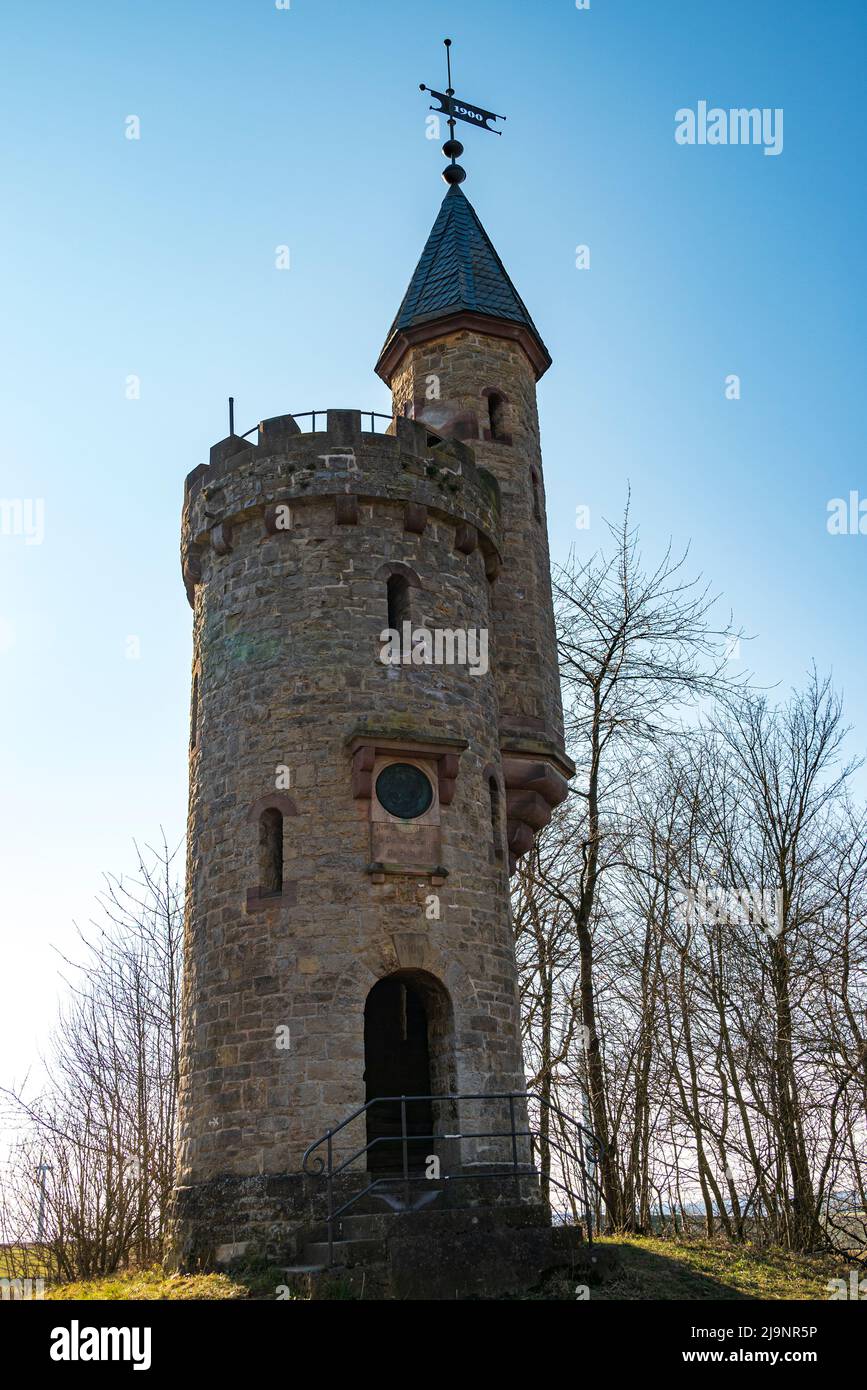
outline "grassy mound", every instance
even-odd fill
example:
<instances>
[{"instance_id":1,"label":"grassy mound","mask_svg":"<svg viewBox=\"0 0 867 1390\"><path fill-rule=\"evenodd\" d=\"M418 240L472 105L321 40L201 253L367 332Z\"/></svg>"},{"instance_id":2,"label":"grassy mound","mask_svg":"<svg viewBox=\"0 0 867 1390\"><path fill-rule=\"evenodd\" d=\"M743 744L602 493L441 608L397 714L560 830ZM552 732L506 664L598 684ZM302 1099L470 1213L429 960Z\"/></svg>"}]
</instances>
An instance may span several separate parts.
<instances>
[{"instance_id":1,"label":"grassy mound","mask_svg":"<svg viewBox=\"0 0 867 1390\"><path fill-rule=\"evenodd\" d=\"M590 1301L828 1300L830 1279L847 1278L854 1261L826 1254L797 1255L778 1249L697 1238L674 1240L657 1237L619 1236L599 1238L592 1252L586 1248L572 1277L561 1273L547 1281L545 1287L523 1297L564 1302L589 1295ZM167 1274L158 1266L72 1282L48 1284L43 1297L50 1300L88 1300L99 1301L299 1299L305 1294L286 1288L284 1274L263 1261L222 1273L183 1275ZM355 1296L336 1287L318 1293L317 1297L336 1298Z\"/></svg>"},{"instance_id":2,"label":"grassy mound","mask_svg":"<svg viewBox=\"0 0 867 1390\"><path fill-rule=\"evenodd\" d=\"M604 1237L598 1242L616 1262L609 1279L589 1292L591 1299L634 1300L828 1300L828 1280L845 1276L850 1266L843 1256L793 1254L779 1249L733 1244L721 1238L676 1240L653 1237Z\"/></svg>"}]
</instances>

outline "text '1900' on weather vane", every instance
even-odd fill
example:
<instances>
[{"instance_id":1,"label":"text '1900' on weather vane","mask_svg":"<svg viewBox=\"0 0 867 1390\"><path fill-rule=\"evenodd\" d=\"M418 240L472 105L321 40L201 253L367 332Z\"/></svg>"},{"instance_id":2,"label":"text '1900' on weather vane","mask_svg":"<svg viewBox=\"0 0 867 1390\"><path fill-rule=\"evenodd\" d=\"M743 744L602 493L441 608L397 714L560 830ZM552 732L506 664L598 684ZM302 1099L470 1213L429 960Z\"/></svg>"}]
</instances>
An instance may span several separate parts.
<instances>
[{"instance_id":1,"label":"text '1900' on weather vane","mask_svg":"<svg viewBox=\"0 0 867 1390\"><path fill-rule=\"evenodd\" d=\"M456 162L465 148L455 137L455 121L460 120L499 136L503 132L495 129L489 122L505 120L507 118L456 98L452 82L450 49L452 40L447 38L443 41L446 49L448 86L445 94L420 83L420 90L428 91L441 105L430 110L447 114L451 137L443 144L442 152L451 162L442 173L447 184L458 185L466 179L466 170Z\"/></svg>"}]
</instances>

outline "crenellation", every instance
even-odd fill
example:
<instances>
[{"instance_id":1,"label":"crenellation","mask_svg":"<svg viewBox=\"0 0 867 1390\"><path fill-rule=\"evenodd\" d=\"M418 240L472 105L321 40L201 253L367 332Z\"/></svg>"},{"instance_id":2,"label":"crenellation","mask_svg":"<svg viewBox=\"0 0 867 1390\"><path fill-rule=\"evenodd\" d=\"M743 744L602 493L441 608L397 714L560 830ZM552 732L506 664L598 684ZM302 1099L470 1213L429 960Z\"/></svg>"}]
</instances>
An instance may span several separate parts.
<instances>
[{"instance_id":1,"label":"crenellation","mask_svg":"<svg viewBox=\"0 0 867 1390\"><path fill-rule=\"evenodd\" d=\"M347 436L346 429L319 435L284 435L286 453L258 452L253 462L248 449L216 461L217 477L207 470L195 470L186 492L182 522L182 569L189 597L200 582L208 548L225 557L232 551L232 532L249 521L258 525L266 538L287 533L303 537L311 525L363 526L376 519L377 509L385 504L398 508L408 531L432 522L477 530L490 573L498 562L500 542L496 492L475 467L469 450L449 448L435 458L413 454L399 456L406 468L395 474L393 453L400 441L385 435L360 435L359 455L340 455L340 439ZM306 512L326 497L331 501L332 513ZM416 427L413 439L427 433Z\"/></svg>"}]
</instances>

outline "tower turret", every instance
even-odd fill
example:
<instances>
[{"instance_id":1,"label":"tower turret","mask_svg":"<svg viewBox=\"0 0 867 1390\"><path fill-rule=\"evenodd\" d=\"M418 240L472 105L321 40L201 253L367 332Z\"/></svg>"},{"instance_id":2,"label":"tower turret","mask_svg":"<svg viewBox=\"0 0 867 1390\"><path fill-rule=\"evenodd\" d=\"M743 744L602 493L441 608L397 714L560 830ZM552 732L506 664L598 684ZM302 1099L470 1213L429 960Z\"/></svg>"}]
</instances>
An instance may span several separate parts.
<instances>
[{"instance_id":1,"label":"tower turret","mask_svg":"<svg viewBox=\"0 0 867 1390\"><path fill-rule=\"evenodd\" d=\"M500 743L508 798L509 842L511 864L532 845L535 834L566 794L565 780L575 771L564 750L563 723L552 601L544 487L535 385L552 362L546 346L480 221L460 187L451 186L445 198L375 368L392 390L395 415L423 421L444 436L470 443L475 459L496 477L501 490L502 565L491 596Z\"/></svg>"}]
</instances>

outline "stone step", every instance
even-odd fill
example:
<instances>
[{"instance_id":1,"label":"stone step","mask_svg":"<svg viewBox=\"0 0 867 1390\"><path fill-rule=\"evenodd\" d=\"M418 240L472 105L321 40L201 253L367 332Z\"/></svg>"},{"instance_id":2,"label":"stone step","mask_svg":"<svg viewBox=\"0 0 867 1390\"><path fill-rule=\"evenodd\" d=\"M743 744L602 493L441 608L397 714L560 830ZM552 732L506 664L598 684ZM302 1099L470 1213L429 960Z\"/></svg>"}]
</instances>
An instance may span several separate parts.
<instances>
[{"instance_id":1,"label":"stone step","mask_svg":"<svg viewBox=\"0 0 867 1390\"><path fill-rule=\"evenodd\" d=\"M384 1238L402 1222L405 1229L438 1230L445 1221L452 1229L462 1224L469 1228L540 1226L550 1230L550 1220L541 1207L502 1203L495 1207L470 1205L446 1205L439 1197L421 1209L407 1212L395 1211L380 1203L368 1207L368 1199L359 1203L335 1221L334 1239ZM327 1224L322 1221L310 1229L308 1239L317 1242L327 1241ZM570 1240L573 1236L563 1234L563 1239ZM559 1228L566 1232L575 1228Z\"/></svg>"},{"instance_id":2,"label":"stone step","mask_svg":"<svg viewBox=\"0 0 867 1390\"><path fill-rule=\"evenodd\" d=\"M394 1220L394 1214L388 1211L365 1213L348 1213L335 1224L335 1239L345 1240L362 1239L382 1239L386 1234L389 1226ZM319 1227L318 1240L327 1239L327 1227Z\"/></svg>"},{"instance_id":3,"label":"stone step","mask_svg":"<svg viewBox=\"0 0 867 1390\"><path fill-rule=\"evenodd\" d=\"M583 1251L586 1247L582 1225L561 1225L552 1227L552 1241L554 1249L566 1253L571 1253L579 1250Z\"/></svg>"},{"instance_id":4,"label":"stone step","mask_svg":"<svg viewBox=\"0 0 867 1390\"><path fill-rule=\"evenodd\" d=\"M335 1222L335 1239L375 1236L383 1237L396 1217L407 1213L397 1211L383 1203L370 1204L364 1202L357 1205ZM409 1217L417 1215L419 1210L436 1212L443 1209L440 1205L440 1197L438 1193L432 1202L426 1203L424 1207L408 1213ZM327 1225L322 1223L316 1228L318 1240L327 1238Z\"/></svg>"},{"instance_id":5,"label":"stone step","mask_svg":"<svg viewBox=\"0 0 867 1390\"><path fill-rule=\"evenodd\" d=\"M374 1264L384 1262L386 1255L385 1247L381 1239L369 1238L348 1239L333 1242L332 1261L334 1265L349 1267L367 1263ZM302 1253L304 1263L324 1267L328 1266L328 1241L324 1240L307 1244Z\"/></svg>"},{"instance_id":6,"label":"stone step","mask_svg":"<svg viewBox=\"0 0 867 1390\"><path fill-rule=\"evenodd\" d=\"M392 1202L402 1204L406 1200L402 1184L391 1183L363 1195L358 1194L348 1215L362 1214L367 1215L390 1214L394 1209ZM430 1180L430 1183L411 1185L409 1199L411 1204L421 1202L419 1209L425 1210L429 1207L437 1208L445 1205L448 1197L447 1186L443 1181ZM343 1194L340 1201L335 1200L335 1207L339 1206L349 1199L349 1194Z\"/></svg>"},{"instance_id":7,"label":"stone step","mask_svg":"<svg viewBox=\"0 0 867 1390\"><path fill-rule=\"evenodd\" d=\"M320 1238L306 1242L294 1265L284 1268L285 1281L301 1298L328 1299L336 1297L434 1299L462 1297L491 1297L523 1287L535 1287L550 1277L594 1286L613 1277L609 1248L587 1245L580 1227L553 1226L538 1221L538 1210L503 1207L485 1210L474 1208L399 1215L381 1212L372 1216L356 1213L343 1217L343 1229L334 1242L330 1267L326 1231L322 1226L311 1233Z\"/></svg>"}]
</instances>

